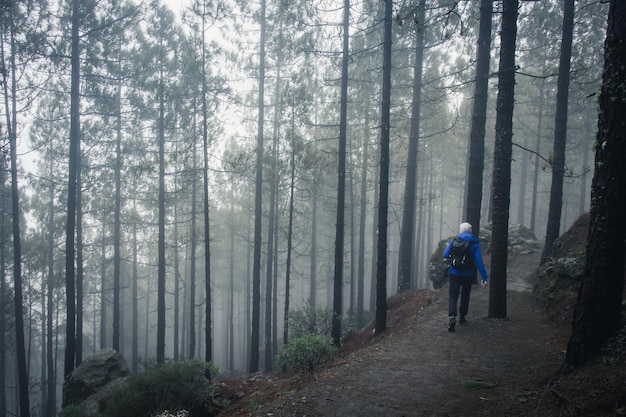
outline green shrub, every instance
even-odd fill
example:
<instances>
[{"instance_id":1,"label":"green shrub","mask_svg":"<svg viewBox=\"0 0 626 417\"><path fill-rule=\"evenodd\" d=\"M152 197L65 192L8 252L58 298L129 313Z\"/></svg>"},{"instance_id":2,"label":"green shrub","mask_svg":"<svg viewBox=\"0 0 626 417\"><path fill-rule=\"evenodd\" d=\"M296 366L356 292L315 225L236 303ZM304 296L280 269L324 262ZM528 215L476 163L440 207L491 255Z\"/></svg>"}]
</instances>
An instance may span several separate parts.
<instances>
[{"instance_id":1,"label":"green shrub","mask_svg":"<svg viewBox=\"0 0 626 417\"><path fill-rule=\"evenodd\" d=\"M87 417L87 414L80 409L81 408L76 405L69 405L61 410L59 414L59 417Z\"/></svg>"},{"instance_id":2,"label":"green shrub","mask_svg":"<svg viewBox=\"0 0 626 417\"><path fill-rule=\"evenodd\" d=\"M319 367L331 361L338 351L337 347L333 345L332 339L328 336L322 335L313 335L309 334L290 341L288 345L278 354L276 359L278 364L284 369L290 369L294 368L312 376Z\"/></svg>"},{"instance_id":3,"label":"green shrub","mask_svg":"<svg viewBox=\"0 0 626 417\"><path fill-rule=\"evenodd\" d=\"M293 311L289 312L289 327L290 339L296 339L306 335L317 334L330 334L332 325L332 310L327 308L316 308L308 304L301 310Z\"/></svg>"},{"instance_id":4,"label":"green shrub","mask_svg":"<svg viewBox=\"0 0 626 417\"><path fill-rule=\"evenodd\" d=\"M104 412L105 417L149 417L167 410L174 412L181 410L188 410L190 417L215 416L221 407L214 400L213 391L215 387L211 384L210 380L218 371L209 363L196 359L188 361L162 364L146 372L134 375L130 379L124 389L117 392L108 400Z\"/></svg>"}]
</instances>

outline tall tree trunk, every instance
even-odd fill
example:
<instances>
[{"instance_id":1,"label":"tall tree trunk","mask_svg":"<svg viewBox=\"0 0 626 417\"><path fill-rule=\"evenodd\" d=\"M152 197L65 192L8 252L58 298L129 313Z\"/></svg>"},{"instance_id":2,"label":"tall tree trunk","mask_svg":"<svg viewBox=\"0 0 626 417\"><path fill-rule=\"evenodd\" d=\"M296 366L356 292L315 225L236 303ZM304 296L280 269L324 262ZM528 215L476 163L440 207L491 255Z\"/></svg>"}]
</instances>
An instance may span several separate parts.
<instances>
[{"instance_id":1,"label":"tall tree trunk","mask_svg":"<svg viewBox=\"0 0 626 417\"><path fill-rule=\"evenodd\" d=\"M295 135L294 110L292 110L291 130L292 144L290 166L290 173L289 206L288 219L287 242L287 253L285 279L285 293L283 335L283 344L287 345L289 341L289 320L290 298L290 275L291 267L292 245L293 223L294 201L295 179L295 156L296 152L294 139Z\"/></svg>"},{"instance_id":2,"label":"tall tree trunk","mask_svg":"<svg viewBox=\"0 0 626 417\"><path fill-rule=\"evenodd\" d=\"M264 109L265 64L266 20L265 14L266 12L266 0L261 0L260 18L261 22L260 35L258 111L257 144L256 157L255 206L254 246L253 273L252 281L253 285L252 292L252 301L251 348L249 369L252 374L259 370L260 326L260 289L261 267L262 223L262 199L263 177L262 173L263 163L263 147Z\"/></svg>"},{"instance_id":3,"label":"tall tree trunk","mask_svg":"<svg viewBox=\"0 0 626 417\"><path fill-rule=\"evenodd\" d=\"M501 31L501 38L498 87L495 148L494 146L493 189L492 255L490 281L489 318L503 318L507 317L506 278L508 243L508 228L510 197L512 142L512 125L514 106L515 67L515 48L517 28L518 0L511 0L503 3Z\"/></svg>"},{"instance_id":4,"label":"tall tree trunk","mask_svg":"<svg viewBox=\"0 0 626 417\"><path fill-rule=\"evenodd\" d=\"M338 158L337 210L336 217L335 251L334 264L333 287L333 308L331 334L333 342L336 346L340 346L341 340L341 326L343 303L343 277L345 213L345 188L347 125L347 104L349 45L349 34L350 0L344 0L343 35L342 69L340 101L340 124Z\"/></svg>"},{"instance_id":5,"label":"tall tree trunk","mask_svg":"<svg viewBox=\"0 0 626 417\"><path fill-rule=\"evenodd\" d=\"M175 362L179 360L179 310L180 284L181 278L179 268L179 247L178 224L178 203L176 199L174 202L174 229L173 233L174 245L174 260L173 258L174 266L174 308L173 315L174 313L173 324L173 359ZM178 189L178 180L176 175L175 184L175 189Z\"/></svg>"},{"instance_id":6,"label":"tall tree trunk","mask_svg":"<svg viewBox=\"0 0 626 417\"><path fill-rule=\"evenodd\" d=\"M11 51L10 73L11 75L12 101L9 105L8 76L7 72L3 70L3 82L8 136L10 144L11 191L12 213L13 258L15 336L18 379L19 404L20 416L29 416L29 386L24 331L22 283L21 257L20 219L17 159L17 134L16 129L17 105L15 93L17 88L15 69L16 68L15 57L16 51L14 35L16 29L12 26L10 35ZM6 66L4 48L2 46L1 59L4 69ZM0 39L3 46L5 39Z\"/></svg>"},{"instance_id":7,"label":"tall tree trunk","mask_svg":"<svg viewBox=\"0 0 626 417\"><path fill-rule=\"evenodd\" d=\"M196 341L195 326L196 322L195 317L196 303L195 299L196 285L196 249L197 245L196 214L196 185L195 168L192 180L192 206L191 210L190 251L190 270L188 287L189 295L189 302L188 306L189 316L188 325L187 325L189 334L188 353L188 358L195 358L195 353ZM195 163L195 150L194 152L194 165Z\"/></svg>"},{"instance_id":8,"label":"tall tree trunk","mask_svg":"<svg viewBox=\"0 0 626 417\"><path fill-rule=\"evenodd\" d=\"M165 145L165 130L164 121L165 115L164 80L163 67L160 71L159 102L158 133L159 184L158 199L158 258L157 311L157 334L156 357L157 363L164 363L165 359L165 331L166 327L165 318L165 283L166 279L165 238Z\"/></svg>"},{"instance_id":9,"label":"tall tree trunk","mask_svg":"<svg viewBox=\"0 0 626 417\"><path fill-rule=\"evenodd\" d=\"M209 188L209 184L208 173L209 169L208 152L208 112L206 99L207 93L206 54L205 27L206 3L203 4L205 8L202 21L202 91L203 149L204 164L203 175L203 203L204 225L204 240L205 282L205 297L206 301L205 308L205 362L212 362L212 306L211 283L210 243Z\"/></svg>"},{"instance_id":10,"label":"tall tree trunk","mask_svg":"<svg viewBox=\"0 0 626 417\"><path fill-rule=\"evenodd\" d=\"M620 324L625 258L626 219L623 214L623 209L626 204L626 172L623 167L626 156L626 142L624 135L626 128L626 87L624 83L626 76L626 1L612 0L609 8L607 34L604 49L605 58L602 84L599 96L599 118L595 149L595 168L591 196L591 215L583 278L573 316L572 329L565 360L567 370L587 364L601 349L607 340L616 330Z\"/></svg>"},{"instance_id":11,"label":"tall tree trunk","mask_svg":"<svg viewBox=\"0 0 626 417\"><path fill-rule=\"evenodd\" d=\"M120 280L121 256L120 252L121 240L121 170L122 166L121 143L122 138L121 101L122 89L121 82L118 82L118 94L117 99L118 109L116 117L117 124L116 127L116 148L114 174L115 189L113 246L114 251L113 292L113 337L112 346L115 351L120 352Z\"/></svg>"},{"instance_id":12,"label":"tall tree trunk","mask_svg":"<svg viewBox=\"0 0 626 417\"><path fill-rule=\"evenodd\" d=\"M367 214L367 168L369 156L369 121L370 101L366 99L364 109L365 119L362 140L362 152L360 188L359 230L359 244L357 266L357 325L357 330L361 329L365 326L364 311L365 273L365 230Z\"/></svg>"},{"instance_id":13,"label":"tall tree trunk","mask_svg":"<svg viewBox=\"0 0 626 417\"><path fill-rule=\"evenodd\" d=\"M472 118L470 136L467 184L466 211L466 221L472 224L473 233L479 237L483 184L485 127L487 113L489 72L490 66L490 54L493 6L493 0L480 0L480 20L476 62L476 71L474 89L474 98L472 110Z\"/></svg>"},{"instance_id":14,"label":"tall tree trunk","mask_svg":"<svg viewBox=\"0 0 626 417\"><path fill-rule=\"evenodd\" d=\"M79 44L80 0L72 0L71 83L70 117L71 117L68 180L68 191L66 237L66 332L65 365L64 376L67 377L75 367L76 351L76 305L75 282L75 248L76 214L77 172L79 153L80 131L80 48Z\"/></svg>"},{"instance_id":15,"label":"tall tree trunk","mask_svg":"<svg viewBox=\"0 0 626 417\"><path fill-rule=\"evenodd\" d=\"M533 178L533 189L531 207L530 229L533 234L536 234L537 201L538 195L539 162L539 158L538 154L535 158ZM544 106L544 88L545 84L542 82L540 89L539 103L538 107L537 126L536 132L535 151L539 153L540 152L540 148L542 133Z\"/></svg>"},{"instance_id":16,"label":"tall tree trunk","mask_svg":"<svg viewBox=\"0 0 626 417\"><path fill-rule=\"evenodd\" d=\"M6 331L6 322L7 320L5 315L6 311L2 308L0 319L0 417L7 417L6 379L6 354L7 350ZM5 249L8 243L5 239L6 235L3 231L0 236L0 300L5 300L6 288L6 256ZM6 199L0 200L0 230L5 231L6 227L5 221L7 212ZM4 186L5 182L4 173L0 174L1 182ZM5 164L2 160L2 171L5 171Z\"/></svg>"},{"instance_id":17,"label":"tall tree trunk","mask_svg":"<svg viewBox=\"0 0 626 417\"><path fill-rule=\"evenodd\" d=\"M137 223L138 219L136 217L133 221L132 230L132 254L133 258L132 277L132 320L131 367L132 373L137 373L138 367L138 281L138 260ZM136 199L133 199L133 212L137 214ZM134 184L136 177L133 177Z\"/></svg>"},{"instance_id":18,"label":"tall tree trunk","mask_svg":"<svg viewBox=\"0 0 626 417\"><path fill-rule=\"evenodd\" d=\"M268 219L266 276L265 299L265 322L264 326L265 334L264 340L265 356L265 372L272 371L273 356L272 341L272 326L274 309L273 308L272 300L275 287L273 287L273 276L275 257L275 245L276 199L278 178L277 165L279 141L280 85L280 75L281 59L279 54L276 65L277 69L275 92L275 103L272 146L272 153L270 161L271 169L269 178L270 182L270 194L269 199L270 203Z\"/></svg>"},{"instance_id":19,"label":"tall tree trunk","mask_svg":"<svg viewBox=\"0 0 626 417\"><path fill-rule=\"evenodd\" d=\"M75 366L77 367L82 363L83 357L83 296L84 270L82 221L83 217L82 202L82 154L80 140L78 146L78 154L76 178L76 262L76 341Z\"/></svg>"},{"instance_id":20,"label":"tall tree trunk","mask_svg":"<svg viewBox=\"0 0 626 417\"><path fill-rule=\"evenodd\" d=\"M559 70L557 80L557 88L554 142L552 157L552 179L549 210L545 242L542 256L546 257L551 255L554 241L559 237L560 232L561 214L563 202L563 185L565 165L565 153L566 147L568 99L571 54L574 22L574 0L564 0L563 31L560 51Z\"/></svg>"},{"instance_id":21,"label":"tall tree trunk","mask_svg":"<svg viewBox=\"0 0 626 417\"><path fill-rule=\"evenodd\" d=\"M318 191L319 187L317 178L313 178L312 190L311 235L310 271L309 294L309 303L311 307L315 307L317 303L317 209Z\"/></svg>"},{"instance_id":22,"label":"tall tree trunk","mask_svg":"<svg viewBox=\"0 0 626 417\"><path fill-rule=\"evenodd\" d=\"M53 325L55 276L54 273L54 234L55 224L54 213L55 183L51 180L49 195L48 230L48 236L47 240L48 246L48 264L47 295L46 334L46 353L47 375L47 385L45 389L47 390L46 403L44 407L44 415L47 417L54 417L56 410L56 376L54 368L53 343L53 337L54 329ZM54 178L54 159L50 150L49 174L50 178Z\"/></svg>"},{"instance_id":23,"label":"tall tree trunk","mask_svg":"<svg viewBox=\"0 0 626 417\"><path fill-rule=\"evenodd\" d=\"M106 221L104 213L101 221L102 227L101 245L100 250L101 251L100 258L100 274L101 292L100 290L101 297L100 320L100 349L103 349L107 347L108 309L108 301L106 297L108 284L106 270L107 261L106 258L106 226L105 228Z\"/></svg>"},{"instance_id":24,"label":"tall tree trunk","mask_svg":"<svg viewBox=\"0 0 626 417\"><path fill-rule=\"evenodd\" d=\"M412 109L405 183L404 198L398 262L398 292L405 291L411 287L413 259L413 246L415 230L417 175L417 169L419 145L421 99L421 91L424 45L424 30L425 0L420 0L416 22L415 57L413 72L412 99Z\"/></svg>"},{"instance_id":25,"label":"tall tree trunk","mask_svg":"<svg viewBox=\"0 0 626 417\"><path fill-rule=\"evenodd\" d=\"M391 74L392 22L393 0L385 0L384 34L383 47L383 67L381 121L380 161L379 198L378 207L377 254L376 297L376 315L375 333L380 334L386 329L387 307L386 299L387 295L386 285L387 281L387 232L389 173L390 156L389 147L390 138Z\"/></svg>"}]
</instances>

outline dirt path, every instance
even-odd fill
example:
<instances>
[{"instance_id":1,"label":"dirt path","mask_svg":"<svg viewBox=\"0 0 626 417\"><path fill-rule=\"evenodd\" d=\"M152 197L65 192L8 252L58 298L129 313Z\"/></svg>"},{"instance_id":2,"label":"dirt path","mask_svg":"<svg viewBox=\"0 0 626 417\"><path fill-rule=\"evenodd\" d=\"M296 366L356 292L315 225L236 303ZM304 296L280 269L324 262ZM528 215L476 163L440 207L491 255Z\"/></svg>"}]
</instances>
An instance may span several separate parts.
<instances>
[{"instance_id":1,"label":"dirt path","mask_svg":"<svg viewBox=\"0 0 626 417\"><path fill-rule=\"evenodd\" d=\"M487 319L489 290L473 286L467 326L457 326L457 332L447 332L447 287L440 292L437 300L405 324L403 331L396 331L369 347L346 358L345 362L328 369L313 383L254 415L262 416L391 416L519 416L531 414L537 403L536 390L558 367L562 361L568 330L566 325L556 326L544 320L530 293L534 269L538 266L539 254L517 255L508 262L508 276L507 319Z\"/></svg>"}]
</instances>

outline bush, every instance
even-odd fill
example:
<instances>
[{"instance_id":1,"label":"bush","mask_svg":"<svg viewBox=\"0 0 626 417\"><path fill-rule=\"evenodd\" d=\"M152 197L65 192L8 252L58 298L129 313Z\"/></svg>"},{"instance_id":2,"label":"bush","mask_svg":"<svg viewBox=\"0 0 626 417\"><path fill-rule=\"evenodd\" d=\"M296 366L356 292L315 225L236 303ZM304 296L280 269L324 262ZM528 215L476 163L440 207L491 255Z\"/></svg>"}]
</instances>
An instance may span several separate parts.
<instances>
[{"instance_id":1,"label":"bush","mask_svg":"<svg viewBox=\"0 0 626 417\"><path fill-rule=\"evenodd\" d=\"M61 410L59 414L59 417L87 417L87 414L80 409L81 408L76 405L69 405Z\"/></svg>"},{"instance_id":2,"label":"bush","mask_svg":"<svg viewBox=\"0 0 626 417\"><path fill-rule=\"evenodd\" d=\"M190 417L215 416L221 407L214 399L214 387L209 380L217 374L217 369L208 363L196 359L182 362L162 364L146 372L134 375L129 379L128 384L123 391L119 391L112 395L104 408L104 417L149 417L169 409L173 413L180 410L187 410Z\"/></svg>"},{"instance_id":3,"label":"bush","mask_svg":"<svg viewBox=\"0 0 626 417\"><path fill-rule=\"evenodd\" d=\"M289 327L290 339L296 339L308 335L312 335L331 334L332 320L332 310L327 308L316 308L307 304L302 310L292 311L289 314Z\"/></svg>"},{"instance_id":4,"label":"bush","mask_svg":"<svg viewBox=\"0 0 626 417\"><path fill-rule=\"evenodd\" d=\"M276 359L278 364L284 369L289 369L294 368L312 376L320 366L332 361L338 351L337 347L333 345L332 339L328 336L322 335L313 335L309 334L293 340L278 354Z\"/></svg>"}]
</instances>

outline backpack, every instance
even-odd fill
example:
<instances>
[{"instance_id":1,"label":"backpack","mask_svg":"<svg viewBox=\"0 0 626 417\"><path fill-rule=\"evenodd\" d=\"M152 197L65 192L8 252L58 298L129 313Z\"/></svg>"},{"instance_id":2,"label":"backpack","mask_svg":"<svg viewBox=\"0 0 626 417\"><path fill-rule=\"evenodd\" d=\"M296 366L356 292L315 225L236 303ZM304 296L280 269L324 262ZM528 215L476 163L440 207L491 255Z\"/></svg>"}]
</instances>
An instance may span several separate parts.
<instances>
[{"instance_id":1,"label":"backpack","mask_svg":"<svg viewBox=\"0 0 626 417\"><path fill-rule=\"evenodd\" d=\"M465 240L455 238L453 241L448 255L449 265L453 267L458 271L463 271L468 270L473 267L474 263L470 248L472 242Z\"/></svg>"}]
</instances>

